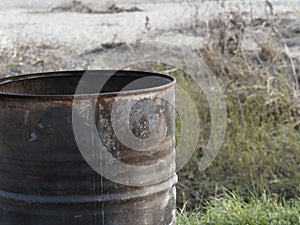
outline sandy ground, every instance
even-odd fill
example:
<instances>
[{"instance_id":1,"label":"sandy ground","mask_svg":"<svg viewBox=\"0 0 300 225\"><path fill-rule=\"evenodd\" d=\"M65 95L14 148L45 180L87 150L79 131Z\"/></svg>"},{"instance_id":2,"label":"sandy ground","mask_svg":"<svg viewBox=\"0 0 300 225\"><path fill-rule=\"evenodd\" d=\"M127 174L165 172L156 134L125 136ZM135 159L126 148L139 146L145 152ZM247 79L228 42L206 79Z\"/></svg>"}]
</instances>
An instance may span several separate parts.
<instances>
[{"instance_id":1,"label":"sandy ground","mask_svg":"<svg viewBox=\"0 0 300 225\"><path fill-rule=\"evenodd\" d=\"M300 19L300 15L297 15L297 8L300 4L300 0L280 1L272 1L273 7L269 7L263 0L250 1L246 0L242 1L199 1L151 3L144 1L137 3L133 1L125 1L117 2L112 8L110 3L102 1L82 0L78 5L74 6L75 2L64 0L56 0L49 3L34 0L25 2L1 0L0 7L0 53L8 49L17 53L19 46L26 46L32 49L32 55L36 54L35 60L37 64L47 55L52 54L68 64L62 65L60 69L81 69L87 65L91 68L95 67L95 62L88 58L94 56L102 50L111 48L123 43L134 43L140 40L151 40L162 41L184 46L194 49L203 46L208 40L206 27L196 27L197 23L207 23L222 13L233 12L246 13L252 17L262 18L273 17L283 16L290 20L284 25L299 29L293 37L283 37L288 45L291 56L300 58ZM251 48L254 44L250 42L244 46ZM41 48L48 52L46 53L40 52ZM118 8L124 11L118 12ZM35 52L36 47L40 51Z\"/></svg>"}]
</instances>

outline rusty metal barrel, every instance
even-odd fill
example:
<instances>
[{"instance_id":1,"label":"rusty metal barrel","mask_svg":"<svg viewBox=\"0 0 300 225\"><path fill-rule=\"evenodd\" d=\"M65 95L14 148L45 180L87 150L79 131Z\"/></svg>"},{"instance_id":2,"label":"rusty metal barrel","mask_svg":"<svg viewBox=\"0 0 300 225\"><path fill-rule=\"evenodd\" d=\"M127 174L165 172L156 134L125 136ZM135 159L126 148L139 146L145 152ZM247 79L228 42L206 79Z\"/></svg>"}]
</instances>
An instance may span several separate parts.
<instances>
[{"instance_id":1,"label":"rusty metal barrel","mask_svg":"<svg viewBox=\"0 0 300 225\"><path fill-rule=\"evenodd\" d=\"M93 71L66 71L24 75L0 79L0 225L157 225L174 225L176 210L175 205L177 177L175 171L175 129L174 90L175 80L171 77L154 73L131 71L116 71L97 70ZM97 149L89 140L89 135L84 133L76 139L74 132L74 112L77 120L83 121L84 126L89 127L84 121L91 121L96 127L97 137L92 137L102 141L103 149ZM84 76L93 77L95 84L104 80L100 93L95 93L87 87L85 92L75 93L81 81ZM118 123L125 114L122 109L131 103L128 118L128 131L124 131L125 142L117 137L114 119ZM99 151L109 155L116 161L142 172L134 173L117 168L108 168L113 165L96 156ZM125 141L130 133L141 143L154 135L152 148L142 150L134 148L136 141ZM81 149L78 139L91 146L91 150ZM89 107L89 103L93 104L92 117L82 107ZM147 78L145 82L141 82L137 85L129 85L142 78ZM163 138L156 138L154 133L164 133ZM151 127L156 120L157 132ZM75 96L79 97L78 104L74 104ZM106 167L103 174L97 169ZM99 168L92 165L95 160ZM150 165L153 170L146 170ZM123 129L120 123L118 128Z\"/></svg>"}]
</instances>

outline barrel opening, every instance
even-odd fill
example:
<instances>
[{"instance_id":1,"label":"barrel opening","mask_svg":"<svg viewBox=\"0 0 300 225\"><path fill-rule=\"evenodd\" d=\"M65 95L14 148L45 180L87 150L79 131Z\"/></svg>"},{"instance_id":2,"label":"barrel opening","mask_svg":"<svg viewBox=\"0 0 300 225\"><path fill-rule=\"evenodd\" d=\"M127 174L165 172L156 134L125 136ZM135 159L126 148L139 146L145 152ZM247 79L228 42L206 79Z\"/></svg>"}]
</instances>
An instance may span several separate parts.
<instances>
[{"instance_id":1,"label":"barrel opening","mask_svg":"<svg viewBox=\"0 0 300 225\"><path fill-rule=\"evenodd\" d=\"M3 79L0 85L0 94L24 95L45 96L65 96L74 95L75 93L84 94L112 93L116 92L118 93L132 91L146 91L155 88L162 88L167 85L174 82L173 78L163 75L150 73L131 71L119 71L115 73L108 71L75 71L71 72L63 72L26 75ZM76 89L80 83L80 92L76 92ZM85 75L83 79L81 78Z\"/></svg>"}]
</instances>

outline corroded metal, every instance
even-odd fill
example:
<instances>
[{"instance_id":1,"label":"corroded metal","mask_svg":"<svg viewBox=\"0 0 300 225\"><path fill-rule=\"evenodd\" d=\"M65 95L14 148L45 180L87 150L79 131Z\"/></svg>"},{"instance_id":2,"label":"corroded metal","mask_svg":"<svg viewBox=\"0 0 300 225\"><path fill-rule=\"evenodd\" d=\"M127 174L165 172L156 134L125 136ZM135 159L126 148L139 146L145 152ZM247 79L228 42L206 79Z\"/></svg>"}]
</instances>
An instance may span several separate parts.
<instances>
[{"instance_id":1,"label":"corroded metal","mask_svg":"<svg viewBox=\"0 0 300 225\"><path fill-rule=\"evenodd\" d=\"M70 71L28 75L2 79L0 85L0 225L52 225L56 224L73 225L162 225L175 225L175 186L177 179L175 172L175 159L167 167L158 169L166 171L167 176L159 182L141 186L122 185L111 181L98 174L87 163L79 150L75 140L72 125L72 106L76 86L85 71ZM117 159L127 164L140 166L154 164L175 153L174 123L175 119L174 108L158 98L174 94L174 79L167 76L142 72L126 71L118 71L109 80L97 98L95 114L98 134L108 151ZM150 136L149 125L153 116L163 117L165 121L163 129L166 129L166 136L160 144L150 151L136 151L121 143L115 135L111 119L111 113L113 102L121 105L137 98L141 99L133 107L129 119L131 131L137 138L146 139ZM119 91L126 85L134 80L147 76L155 76L155 81L139 88ZM88 71L98 79L110 73L110 71ZM82 93L82 101L89 101L96 93ZM119 117L123 116L121 111Z\"/></svg>"}]
</instances>

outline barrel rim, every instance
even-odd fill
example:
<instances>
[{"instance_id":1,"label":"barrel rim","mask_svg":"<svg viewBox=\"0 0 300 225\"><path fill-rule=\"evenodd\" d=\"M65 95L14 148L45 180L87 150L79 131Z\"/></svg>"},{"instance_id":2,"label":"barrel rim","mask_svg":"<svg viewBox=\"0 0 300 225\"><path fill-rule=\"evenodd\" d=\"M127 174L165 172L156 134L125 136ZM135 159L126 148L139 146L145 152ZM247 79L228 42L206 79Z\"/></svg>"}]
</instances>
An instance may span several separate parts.
<instances>
[{"instance_id":1,"label":"barrel rim","mask_svg":"<svg viewBox=\"0 0 300 225\"><path fill-rule=\"evenodd\" d=\"M161 85L154 87L132 90L113 92L100 93L88 94L58 94L50 95L34 94L12 93L0 92L0 97L26 98L35 99L71 99L81 97L108 97L123 96L149 93L164 90L169 88L175 85L176 79L172 76L158 73L141 71L127 70L67 70L63 71L55 71L35 73L26 74L8 77L2 78L0 80L0 86L5 84L22 80L36 79L44 77L58 77L62 76L67 77L65 76L83 75L87 72L94 73L110 74L119 75L137 75L141 77L154 76L164 78L170 81L166 84Z\"/></svg>"}]
</instances>

